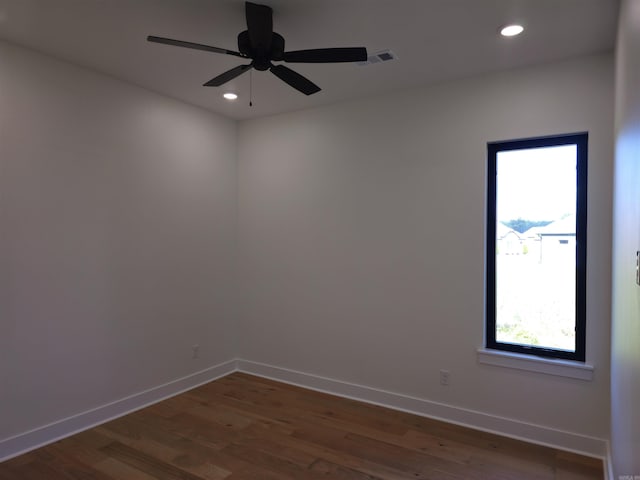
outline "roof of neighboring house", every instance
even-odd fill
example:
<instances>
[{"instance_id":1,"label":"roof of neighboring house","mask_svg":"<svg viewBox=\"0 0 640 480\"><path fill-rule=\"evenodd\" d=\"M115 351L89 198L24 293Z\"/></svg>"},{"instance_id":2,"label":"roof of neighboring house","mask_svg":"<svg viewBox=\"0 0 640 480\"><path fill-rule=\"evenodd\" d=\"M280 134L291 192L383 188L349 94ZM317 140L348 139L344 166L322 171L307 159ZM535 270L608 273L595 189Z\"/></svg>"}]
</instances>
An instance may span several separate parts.
<instances>
[{"instance_id":1,"label":"roof of neighboring house","mask_svg":"<svg viewBox=\"0 0 640 480\"><path fill-rule=\"evenodd\" d=\"M546 235L576 235L576 216L573 214L542 227L533 227L525 232L523 236L527 238L533 237L537 235L543 236Z\"/></svg>"},{"instance_id":2,"label":"roof of neighboring house","mask_svg":"<svg viewBox=\"0 0 640 480\"><path fill-rule=\"evenodd\" d=\"M496 233L496 238L498 239L502 239L507 236L507 235L512 234L516 235L516 237L520 238L520 234L511 228L505 225L501 222L497 222Z\"/></svg>"}]
</instances>

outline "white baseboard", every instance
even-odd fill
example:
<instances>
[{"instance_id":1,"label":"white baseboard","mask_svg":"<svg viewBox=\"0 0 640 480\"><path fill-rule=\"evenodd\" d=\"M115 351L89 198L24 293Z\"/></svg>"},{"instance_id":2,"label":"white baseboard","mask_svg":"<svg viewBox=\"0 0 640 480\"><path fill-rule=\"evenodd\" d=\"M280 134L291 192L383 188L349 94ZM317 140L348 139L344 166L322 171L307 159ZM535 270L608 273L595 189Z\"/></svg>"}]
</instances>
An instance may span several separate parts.
<instances>
[{"instance_id":1,"label":"white baseboard","mask_svg":"<svg viewBox=\"0 0 640 480\"><path fill-rule=\"evenodd\" d=\"M153 404L224 376L236 371L236 360L231 360L203 370L101 406L23 433L15 436L0 440L0 462L61 439Z\"/></svg>"},{"instance_id":2,"label":"white baseboard","mask_svg":"<svg viewBox=\"0 0 640 480\"><path fill-rule=\"evenodd\" d=\"M605 480L615 480L613 469L613 462L612 458L611 445L610 441L606 441L606 455L604 459L604 466Z\"/></svg>"},{"instance_id":3,"label":"white baseboard","mask_svg":"<svg viewBox=\"0 0 640 480\"><path fill-rule=\"evenodd\" d=\"M436 419L541 445L552 447L606 460L608 442L604 439L592 437L525 422L400 394L314 375L242 359L237 359L237 369L243 372L319 391Z\"/></svg>"},{"instance_id":4,"label":"white baseboard","mask_svg":"<svg viewBox=\"0 0 640 480\"><path fill-rule=\"evenodd\" d=\"M239 370L243 372L307 388L444 421L533 443L574 452L603 459L605 463L605 474L609 480L613 480L610 454L607 440L555 429L409 396L256 362L240 359L223 363L113 402L0 441L0 462L148 406Z\"/></svg>"}]
</instances>

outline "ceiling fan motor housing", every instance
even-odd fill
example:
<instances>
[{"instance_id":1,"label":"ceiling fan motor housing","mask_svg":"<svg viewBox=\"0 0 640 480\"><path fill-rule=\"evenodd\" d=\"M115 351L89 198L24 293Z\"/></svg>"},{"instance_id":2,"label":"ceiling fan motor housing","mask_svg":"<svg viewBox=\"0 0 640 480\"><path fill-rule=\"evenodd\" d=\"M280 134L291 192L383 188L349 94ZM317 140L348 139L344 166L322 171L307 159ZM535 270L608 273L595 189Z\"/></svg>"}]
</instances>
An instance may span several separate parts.
<instances>
[{"instance_id":1,"label":"ceiling fan motor housing","mask_svg":"<svg viewBox=\"0 0 640 480\"><path fill-rule=\"evenodd\" d=\"M256 48L252 47L248 30L244 30L238 36L238 49L240 52L253 60L253 66L256 70L263 71L268 70L271 66L271 61L283 61L285 42L283 37L276 32L272 32L271 42L268 48L260 48L264 46Z\"/></svg>"}]
</instances>

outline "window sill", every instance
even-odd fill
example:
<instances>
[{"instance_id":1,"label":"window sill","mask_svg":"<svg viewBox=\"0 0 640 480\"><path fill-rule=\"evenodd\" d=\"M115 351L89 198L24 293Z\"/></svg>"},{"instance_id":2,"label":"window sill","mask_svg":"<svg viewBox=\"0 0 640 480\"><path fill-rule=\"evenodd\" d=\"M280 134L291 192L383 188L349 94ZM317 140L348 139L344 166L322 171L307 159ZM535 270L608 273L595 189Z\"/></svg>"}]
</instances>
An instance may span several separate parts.
<instances>
[{"instance_id":1,"label":"window sill","mask_svg":"<svg viewBox=\"0 0 640 480\"><path fill-rule=\"evenodd\" d=\"M477 352L478 362L484 364L528 371L588 381L593 381L594 366L585 363L565 360L551 359L529 355L480 348Z\"/></svg>"}]
</instances>

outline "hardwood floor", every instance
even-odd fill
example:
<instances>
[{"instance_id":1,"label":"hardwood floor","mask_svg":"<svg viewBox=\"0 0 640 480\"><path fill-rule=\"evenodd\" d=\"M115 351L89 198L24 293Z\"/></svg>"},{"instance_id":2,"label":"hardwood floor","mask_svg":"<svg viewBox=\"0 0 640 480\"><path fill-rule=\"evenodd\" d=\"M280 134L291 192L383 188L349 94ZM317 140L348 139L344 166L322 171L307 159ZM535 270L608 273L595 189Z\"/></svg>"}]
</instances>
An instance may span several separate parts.
<instances>
[{"instance_id":1,"label":"hardwood floor","mask_svg":"<svg viewBox=\"0 0 640 480\"><path fill-rule=\"evenodd\" d=\"M77 479L113 480L292 479L384 480L417 479L447 480L466 479L525 480L534 479L581 480L603 478L602 461L530 444L429 419L308 390L240 373L235 373L186 393L0 464L0 479L40 480Z\"/></svg>"}]
</instances>

